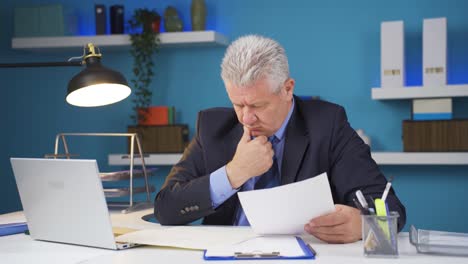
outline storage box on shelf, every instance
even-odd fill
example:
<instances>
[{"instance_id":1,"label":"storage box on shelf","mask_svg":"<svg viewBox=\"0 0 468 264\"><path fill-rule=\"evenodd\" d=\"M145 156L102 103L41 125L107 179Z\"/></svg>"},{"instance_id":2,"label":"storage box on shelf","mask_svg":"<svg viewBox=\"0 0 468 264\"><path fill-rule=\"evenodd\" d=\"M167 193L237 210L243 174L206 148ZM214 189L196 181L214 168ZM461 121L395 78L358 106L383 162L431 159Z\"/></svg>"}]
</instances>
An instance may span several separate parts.
<instances>
[{"instance_id":1,"label":"storage box on shelf","mask_svg":"<svg viewBox=\"0 0 468 264\"><path fill-rule=\"evenodd\" d=\"M437 152L435 151L445 152L468 151L468 120L451 119L453 120L403 120L403 146L405 152L416 152L420 151L427 152Z\"/></svg>"},{"instance_id":2,"label":"storage box on shelf","mask_svg":"<svg viewBox=\"0 0 468 264\"><path fill-rule=\"evenodd\" d=\"M189 140L189 134L188 125L184 124L176 124L172 125L165 125L143 126L128 126L128 133L137 133L139 136L143 146L144 146L143 151L144 154L151 153L182 153L188 144ZM129 150L130 148L130 140L129 142Z\"/></svg>"}]
</instances>

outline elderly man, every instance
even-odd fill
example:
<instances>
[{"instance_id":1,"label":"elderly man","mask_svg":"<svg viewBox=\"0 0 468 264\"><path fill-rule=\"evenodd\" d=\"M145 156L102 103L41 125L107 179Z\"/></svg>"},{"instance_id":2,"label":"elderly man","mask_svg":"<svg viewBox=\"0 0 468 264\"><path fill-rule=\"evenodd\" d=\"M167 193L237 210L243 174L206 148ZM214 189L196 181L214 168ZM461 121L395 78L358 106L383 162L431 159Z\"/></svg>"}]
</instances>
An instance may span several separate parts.
<instances>
[{"instance_id":1,"label":"elderly man","mask_svg":"<svg viewBox=\"0 0 468 264\"><path fill-rule=\"evenodd\" d=\"M381 196L387 181L371 157L369 149L350 126L343 108L335 104L317 100L303 101L294 95L295 80L290 77L287 57L282 46L272 39L255 35L240 37L228 47L221 65L221 75L233 108L215 108L201 111L198 116L196 133L181 159L172 169L155 202L155 215L161 224L174 225L186 224L203 217L203 224L218 225L249 225L238 199L237 192L273 187L300 181L327 172L336 209L332 213L315 218L304 224L304 230L322 240L332 243L346 243L361 240L361 222L360 211L353 207L354 192L359 189L366 195L376 198ZM386 200L390 210L399 212L399 231L404 226L406 218L405 209L392 189Z\"/></svg>"}]
</instances>

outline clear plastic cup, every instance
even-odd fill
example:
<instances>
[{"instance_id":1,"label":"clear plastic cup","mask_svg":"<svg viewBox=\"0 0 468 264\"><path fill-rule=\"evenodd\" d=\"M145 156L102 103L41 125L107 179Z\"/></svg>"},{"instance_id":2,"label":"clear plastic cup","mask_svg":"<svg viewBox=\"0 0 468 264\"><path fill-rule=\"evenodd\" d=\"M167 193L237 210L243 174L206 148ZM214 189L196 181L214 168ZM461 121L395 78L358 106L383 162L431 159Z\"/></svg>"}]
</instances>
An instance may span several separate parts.
<instances>
[{"instance_id":1,"label":"clear plastic cup","mask_svg":"<svg viewBox=\"0 0 468 264\"><path fill-rule=\"evenodd\" d=\"M390 212L389 216L366 215L362 215L362 232L364 255L367 257L373 257L394 258L398 257L398 238L397 225L399 214L396 212Z\"/></svg>"}]
</instances>

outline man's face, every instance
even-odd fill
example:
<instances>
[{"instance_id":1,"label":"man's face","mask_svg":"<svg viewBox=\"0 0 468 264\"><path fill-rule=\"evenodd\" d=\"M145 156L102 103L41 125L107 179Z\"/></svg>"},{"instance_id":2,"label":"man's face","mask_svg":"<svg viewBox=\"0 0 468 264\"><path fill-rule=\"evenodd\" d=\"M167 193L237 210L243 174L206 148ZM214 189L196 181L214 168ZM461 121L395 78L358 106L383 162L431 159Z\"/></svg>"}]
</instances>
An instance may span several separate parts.
<instances>
[{"instance_id":1,"label":"man's face","mask_svg":"<svg viewBox=\"0 0 468 264\"><path fill-rule=\"evenodd\" d=\"M240 123L249 128L251 132L251 136L256 136L263 135L268 137L272 135L280 128L288 113L292 104L293 91L294 87L294 80L290 78L283 83L279 92L275 93L271 92L273 88L268 80L264 78L250 86L240 87L235 86L228 82L225 82L226 90L235 110L238 119Z\"/></svg>"}]
</instances>

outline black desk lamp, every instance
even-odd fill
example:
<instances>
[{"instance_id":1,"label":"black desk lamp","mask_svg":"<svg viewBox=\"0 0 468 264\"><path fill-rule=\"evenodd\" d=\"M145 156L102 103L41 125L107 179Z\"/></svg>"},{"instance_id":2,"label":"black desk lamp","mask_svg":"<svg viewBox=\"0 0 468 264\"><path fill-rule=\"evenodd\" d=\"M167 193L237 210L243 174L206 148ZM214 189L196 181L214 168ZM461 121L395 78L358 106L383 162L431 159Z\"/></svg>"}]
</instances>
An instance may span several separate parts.
<instances>
[{"instance_id":1,"label":"black desk lamp","mask_svg":"<svg viewBox=\"0 0 468 264\"><path fill-rule=\"evenodd\" d=\"M96 51L96 47L91 43L89 43L85 46L83 56L71 58L65 62L49 62L27 63L10 63L0 64L0 68L25 67L44 67L67 66L79 66L86 65L85 69L71 79L68 85L66 100L69 104L82 107L90 107L106 105L121 101L129 96L131 91L125 78L121 73L112 70L103 66L100 61L102 56L99 51ZM77 62L75 59L81 59Z\"/></svg>"}]
</instances>

